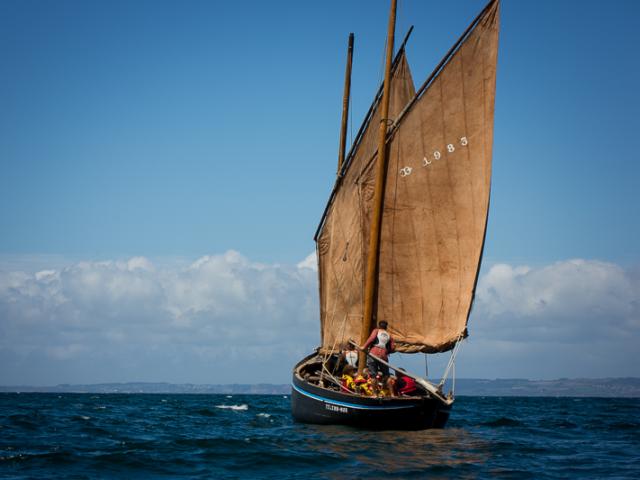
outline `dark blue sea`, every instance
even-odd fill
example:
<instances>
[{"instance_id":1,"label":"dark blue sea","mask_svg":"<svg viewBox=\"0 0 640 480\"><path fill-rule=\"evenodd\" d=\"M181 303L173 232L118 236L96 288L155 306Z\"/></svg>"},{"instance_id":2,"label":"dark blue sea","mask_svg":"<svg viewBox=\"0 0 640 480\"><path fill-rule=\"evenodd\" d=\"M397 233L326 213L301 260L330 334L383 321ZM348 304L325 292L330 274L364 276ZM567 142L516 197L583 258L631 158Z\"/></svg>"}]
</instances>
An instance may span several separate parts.
<instances>
[{"instance_id":1,"label":"dark blue sea","mask_svg":"<svg viewBox=\"0 0 640 480\"><path fill-rule=\"evenodd\" d=\"M412 432L367 432L344 427L326 427L295 424L290 417L290 396L118 394L0 394L0 478L127 478L310 478L535 478L610 478L623 479L640 478L640 399L543 398L507 397L458 397L447 429Z\"/></svg>"}]
</instances>

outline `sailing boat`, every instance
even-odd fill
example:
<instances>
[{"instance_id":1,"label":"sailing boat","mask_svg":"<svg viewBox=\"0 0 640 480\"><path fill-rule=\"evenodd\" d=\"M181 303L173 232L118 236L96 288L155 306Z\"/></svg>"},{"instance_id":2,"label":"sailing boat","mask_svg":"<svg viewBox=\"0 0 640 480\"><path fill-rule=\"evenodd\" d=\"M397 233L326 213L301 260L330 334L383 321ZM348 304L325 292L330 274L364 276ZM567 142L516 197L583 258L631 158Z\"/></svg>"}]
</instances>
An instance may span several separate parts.
<instances>
[{"instance_id":1,"label":"sailing boat","mask_svg":"<svg viewBox=\"0 0 640 480\"><path fill-rule=\"evenodd\" d=\"M368 428L417 429L445 427L454 400L453 391L442 393L461 341L467 336L467 324L474 297L483 250L489 207L499 15L499 0L490 0L419 89L415 90L405 52L406 39L393 57L396 1L392 0L388 34L385 79L347 155L343 155L352 45L350 36L338 175L315 237L319 270L321 333L321 346L294 366L292 383L292 415L296 421L319 424L342 424ZM397 352L426 354L452 351L451 361L439 385L412 374L419 390L410 396L369 397L340 387L341 349L355 338L363 345L376 321L386 320ZM358 362L362 367L366 359L362 351Z\"/></svg>"}]
</instances>

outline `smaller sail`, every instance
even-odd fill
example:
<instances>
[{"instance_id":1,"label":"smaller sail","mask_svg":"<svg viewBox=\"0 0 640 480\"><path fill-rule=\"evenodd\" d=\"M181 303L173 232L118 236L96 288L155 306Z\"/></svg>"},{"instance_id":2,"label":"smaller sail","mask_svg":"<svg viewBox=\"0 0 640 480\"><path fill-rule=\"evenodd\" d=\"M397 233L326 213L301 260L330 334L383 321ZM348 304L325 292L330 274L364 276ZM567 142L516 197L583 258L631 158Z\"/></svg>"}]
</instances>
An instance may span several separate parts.
<instances>
[{"instance_id":1,"label":"smaller sail","mask_svg":"<svg viewBox=\"0 0 640 480\"><path fill-rule=\"evenodd\" d=\"M363 232L369 229L363 214L368 209L363 205L371 201L372 195L368 185L360 183L362 172L370 167L377 149L377 136L380 119L380 114L376 105L349 160L346 170L332 199L317 238L317 249L319 272L322 350L341 348L350 338L359 339L363 316L364 273L366 262L366 244ZM403 51L393 72L391 84L390 119L394 120L415 94L412 77Z\"/></svg>"}]
</instances>

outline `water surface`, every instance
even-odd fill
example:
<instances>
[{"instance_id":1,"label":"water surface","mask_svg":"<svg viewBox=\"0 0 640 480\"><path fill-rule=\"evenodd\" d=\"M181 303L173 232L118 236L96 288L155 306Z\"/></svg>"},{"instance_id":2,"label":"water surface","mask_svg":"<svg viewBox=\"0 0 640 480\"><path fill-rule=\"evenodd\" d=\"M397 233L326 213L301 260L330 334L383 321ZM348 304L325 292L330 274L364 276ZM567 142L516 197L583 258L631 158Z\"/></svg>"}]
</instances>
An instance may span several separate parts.
<instances>
[{"instance_id":1,"label":"water surface","mask_svg":"<svg viewBox=\"0 0 640 480\"><path fill-rule=\"evenodd\" d=\"M640 478L640 399L487 397L458 397L447 429L416 432L367 432L345 427L310 426L292 422L289 396L248 395L76 394L28 394L0 394L0 478L339 478L538 478Z\"/></svg>"}]
</instances>

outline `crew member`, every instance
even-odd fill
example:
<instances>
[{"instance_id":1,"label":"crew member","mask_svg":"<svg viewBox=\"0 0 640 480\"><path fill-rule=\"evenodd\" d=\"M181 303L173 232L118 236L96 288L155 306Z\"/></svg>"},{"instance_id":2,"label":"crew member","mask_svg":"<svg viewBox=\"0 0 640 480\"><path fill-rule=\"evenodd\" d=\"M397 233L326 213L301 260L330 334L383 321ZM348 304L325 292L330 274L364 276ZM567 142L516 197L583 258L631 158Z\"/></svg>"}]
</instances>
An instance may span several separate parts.
<instances>
[{"instance_id":1,"label":"crew member","mask_svg":"<svg viewBox=\"0 0 640 480\"><path fill-rule=\"evenodd\" d=\"M397 377L396 386L397 393L400 395L404 395L409 396L417 394L417 387L414 379L403 374L403 370L399 369L396 373Z\"/></svg>"},{"instance_id":2,"label":"crew member","mask_svg":"<svg viewBox=\"0 0 640 480\"><path fill-rule=\"evenodd\" d=\"M388 355L394 352L395 348L394 340L387 330L388 324L385 320L378 322L378 328L374 329L362 348L365 350L370 347L371 347L370 353L388 363ZM373 374L381 371L384 376L389 376L389 368L369 356L367 358L367 366Z\"/></svg>"},{"instance_id":3,"label":"crew member","mask_svg":"<svg viewBox=\"0 0 640 480\"><path fill-rule=\"evenodd\" d=\"M358 354L354 347L351 343L347 343L346 347L343 354L344 354L344 359L348 365L350 365L354 367L357 367L358 359Z\"/></svg>"}]
</instances>

